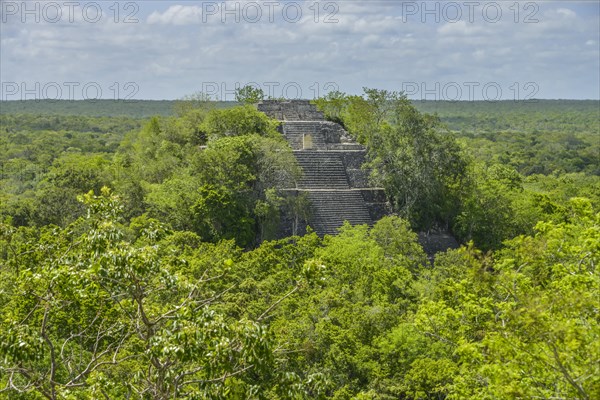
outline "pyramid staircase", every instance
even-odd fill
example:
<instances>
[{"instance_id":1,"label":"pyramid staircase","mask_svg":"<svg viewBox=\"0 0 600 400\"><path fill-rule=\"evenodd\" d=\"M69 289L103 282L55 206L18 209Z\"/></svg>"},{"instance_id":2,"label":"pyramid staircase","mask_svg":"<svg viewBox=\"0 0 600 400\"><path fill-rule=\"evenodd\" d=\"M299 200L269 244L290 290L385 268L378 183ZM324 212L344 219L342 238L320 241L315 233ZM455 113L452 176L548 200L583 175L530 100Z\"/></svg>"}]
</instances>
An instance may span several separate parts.
<instances>
[{"instance_id":1,"label":"pyramid staircase","mask_svg":"<svg viewBox=\"0 0 600 400\"><path fill-rule=\"evenodd\" d=\"M339 154L334 152L322 151L293 151L299 165L303 171L303 176L297 183L298 189L350 189L345 167Z\"/></svg>"},{"instance_id":2,"label":"pyramid staircase","mask_svg":"<svg viewBox=\"0 0 600 400\"><path fill-rule=\"evenodd\" d=\"M296 192L306 192L311 204L311 212L308 223L320 236L327 234L335 234L346 220L353 225L364 224L373 225L373 220L362 191L377 191L377 189L365 187L354 187L348 172L361 166L349 166L349 158L364 155L364 148L356 143L348 143L347 133L337 124L326 121L313 105L307 101L269 102L259 103L259 110L282 121L282 133L290 144L299 165L303 171L303 176L296 183ZM341 142L339 135L331 135L331 132L343 132L345 143Z\"/></svg>"},{"instance_id":3,"label":"pyramid staircase","mask_svg":"<svg viewBox=\"0 0 600 400\"><path fill-rule=\"evenodd\" d=\"M311 207L311 212L308 223L321 236L327 234L336 234L338 229L346 221L353 225L364 224L373 225L370 214L360 190L351 189L344 164L343 164L340 152L307 150L294 150L294 154L303 172L303 176L296 184L298 190L307 192Z\"/></svg>"},{"instance_id":4,"label":"pyramid staircase","mask_svg":"<svg viewBox=\"0 0 600 400\"><path fill-rule=\"evenodd\" d=\"M309 121L287 121L283 123L283 134L290 143L293 149L302 149L305 145L304 137L310 136L312 140L311 148L315 149L326 150L326 144L323 135L318 135L317 132L319 132L321 126L321 122Z\"/></svg>"},{"instance_id":5,"label":"pyramid staircase","mask_svg":"<svg viewBox=\"0 0 600 400\"><path fill-rule=\"evenodd\" d=\"M348 221L352 225L356 225L365 224L372 225L373 223L364 200L360 191L354 190L308 190L308 197L311 202L313 208L311 217L308 224L320 235L328 234L333 235L337 233L339 227L343 225L344 221Z\"/></svg>"},{"instance_id":6,"label":"pyramid staircase","mask_svg":"<svg viewBox=\"0 0 600 400\"><path fill-rule=\"evenodd\" d=\"M294 154L303 171L303 176L297 183L297 188L307 192L312 206L312 213L308 224L320 235L337 233L337 229L347 220L353 225L362 224L373 224L370 215L360 191L351 189L340 152L304 150L296 150Z\"/></svg>"}]
</instances>

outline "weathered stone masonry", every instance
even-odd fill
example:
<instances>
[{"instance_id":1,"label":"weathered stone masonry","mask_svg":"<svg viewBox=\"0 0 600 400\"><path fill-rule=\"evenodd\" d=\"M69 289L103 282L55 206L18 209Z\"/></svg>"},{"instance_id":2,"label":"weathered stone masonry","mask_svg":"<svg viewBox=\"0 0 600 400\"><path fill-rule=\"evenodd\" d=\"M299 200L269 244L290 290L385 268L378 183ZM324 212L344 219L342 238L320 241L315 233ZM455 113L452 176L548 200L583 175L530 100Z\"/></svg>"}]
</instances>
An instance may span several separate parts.
<instances>
[{"instance_id":1,"label":"weathered stone masonry","mask_svg":"<svg viewBox=\"0 0 600 400\"><path fill-rule=\"evenodd\" d=\"M303 171L303 177L295 183L295 187L287 190L295 193L306 192L311 203L311 214L308 224L320 235L337 233L337 229L347 220L353 225L360 224L372 224L387 213L386 198L382 189L370 187L368 183L368 172L360 169L365 160L366 151L363 146L353 141L341 125L325 120L322 114L308 100L274 101L259 102L258 109L272 118L282 121L280 131L289 142L296 158ZM281 232L284 236L292 233L288 225L288 231Z\"/></svg>"}]
</instances>

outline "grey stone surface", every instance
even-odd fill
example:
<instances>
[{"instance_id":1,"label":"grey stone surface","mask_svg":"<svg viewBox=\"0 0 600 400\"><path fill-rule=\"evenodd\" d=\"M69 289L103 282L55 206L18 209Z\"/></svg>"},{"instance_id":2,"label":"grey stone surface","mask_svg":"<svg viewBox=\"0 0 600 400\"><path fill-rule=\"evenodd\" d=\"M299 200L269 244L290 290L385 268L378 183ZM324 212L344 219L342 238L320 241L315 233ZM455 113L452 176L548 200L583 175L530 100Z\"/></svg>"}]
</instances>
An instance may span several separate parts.
<instances>
[{"instance_id":1,"label":"grey stone surface","mask_svg":"<svg viewBox=\"0 0 600 400\"><path fill-rule=\"evenodd\" d=\"M377 221L385 216L391 214L387 203L375 202L376 203L370 202L365 202L367 208L371 218L373 221Z\"/></svg>"},{"instance_id":2,"label":"grey stone surface","mask_svg":"<svg viewBox=\"0 0 600 400\"><path fill-rule=\"evenodd\" d=\"M340 124L324 120L323 115L307 100L277 101L267 100L258 104L258 110L283 122L279 130L288 141L303 172L302 178L295 182L296 191L306 192L311 203L310 216L307 223L320 235L336 233L346 220L354 225L359 224L371 224L389 213L384 190L369 187L368 172L362 169L366 154L364 147L353 141ZM282 217L281 236L292 235L295 226L297 235L306 232L306 224L300 223L292 216L287 215ZM290 189L285 192L290 195ZM284 186L290 188L290 184Z\"/></svg>"},{"instance_id":3,"label":"grey stone surface","mask_svg":"<svg viewBox=\"0 0 600 400\"><path fill-rule=\"evenodd\" d=\"M459 244L456 239L449 232L443 231L437 232L420 232L418 238L419 242L423 248L425 252L429 257L430 262L433 262L435 254L446 251L449 249L455 249L459 247Z\"/></svg>"},{"instance_id":4,"label":"grey stone surface","mask_svg":"<svg viewBox=\"0 0 600 400\"><path fill-rule=\"evenodd\" d=\"M347 168L346 171L348 178L349 183L352 188L362 188L369 187L368 176L365 170L359 169L355 169Z\"/></svg>"},{"instance_id":5,"label":"grey stone surface","mask_svg":"<svg viewBox=\"0 0 600 400\"><path fill-rule=\"evenodd\" d=\"M363 150L359 151L347 151L341 152L341 155L346 168L351 169L361 169L366 159L366 152ZM364 186L367 187L369 186Z\"/></svg>"},{"instance_id":6,"label":"grey stone surface","mask_svg":"<svg viewBox=\"0 0 600 400\"><path fill-rule=\"evenodd\" d=\"M297 188L308 189L350 189L350 185L345 167L339 154L333 152L321 151L312 151L305 150L301 151L295 151L294 153L299 164L303 171L303 176L297 184Z\"/></svg>"},{"instance_id":7,"label":"grey stone surface","mask_svg":"<svg viewBox=\"0 0 600 400\"><path fill-rule=\"evenodd\" d=\"M362 195L365 202L374 203L386 203L387 199L384 191L380 189L366 188L362 188L364 189L360 189Z\"/></svg>"},{"instance_id":8,"label":"grey stone surface","mask_svg":"<svg viewBox=\"0 0 600 400\"><path fill-rule=\"evenodd\" d=\"M258 110L273 118L284 121L324 121L324 117L322 113L317 110L315 106L311 104L309 100L290 100L286 101L270 100L264 100L258 104Z\"/></svg>"},{"instance_id":9,"label":"grey stone surface","mask_svg":"<svg viewBox=\"0 0 600 400\"><path fill-rule=\"evenodd\" d=\"M366 204L363 199L359 191L349 190L344 190L340 191L309 191L309 197L312 207L309 224L319 235L330 234L336 234L339 228L346 220L353 225L366 224L371 225L373 221Z\"/></svg>"}]
</instances>

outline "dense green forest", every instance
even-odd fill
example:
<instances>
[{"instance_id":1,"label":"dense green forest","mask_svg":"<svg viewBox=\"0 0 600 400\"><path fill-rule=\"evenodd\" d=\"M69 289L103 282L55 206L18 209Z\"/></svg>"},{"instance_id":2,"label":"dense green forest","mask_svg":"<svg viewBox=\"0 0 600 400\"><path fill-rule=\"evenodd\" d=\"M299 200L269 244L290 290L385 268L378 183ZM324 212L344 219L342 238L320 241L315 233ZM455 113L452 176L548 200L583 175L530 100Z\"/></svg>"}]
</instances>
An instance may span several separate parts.
<instances>
[{"instance_id":1,"label":"dense green forest","mask_svg":"<svg viewBox=\"0 0 600 400\"><path fill-rule=\"evenodd\" d=\"M46 115L77 116L87 116L94 117L107 116L111 117L124 116L135 118L148 118L154 116L168 116L173 114L173 109L179 101L161 100L112 100L108 99L86 100L47 100L40 99L32 100L0 101L0 114L23 114ZM214 105L219 108L225 108L233 106L236 103L230 102L216 102L215 100Z\"/></svg>"},{"instance_id":2,"label":"dense green forest","mask_svg":"<svg viewBox=\"0 0 600 400\"><path fill-rule=\"evenodd\" d=\"M319 238L314 232L277 240L276 231L284 212L304 219L308 209L304 198L289 196L278 188L301 174L289 146L277 130L278 123L245 103L216 103L194 95L177 102L0 102L0 398L17 399L468 399L542 398L591 399L600 397L600 328L599 323L600 263L600 109L598 101L476 102L411 102L400 93L367 88L361 97L336 92L314 101L330 120L337 121L367 149L367 167L373 184L385 189L393 213L371 227L344 225L338 235ZM437 255L432 263L417 241L417 231L449 230L463 246Z\"/></svg>"}]
</instances>

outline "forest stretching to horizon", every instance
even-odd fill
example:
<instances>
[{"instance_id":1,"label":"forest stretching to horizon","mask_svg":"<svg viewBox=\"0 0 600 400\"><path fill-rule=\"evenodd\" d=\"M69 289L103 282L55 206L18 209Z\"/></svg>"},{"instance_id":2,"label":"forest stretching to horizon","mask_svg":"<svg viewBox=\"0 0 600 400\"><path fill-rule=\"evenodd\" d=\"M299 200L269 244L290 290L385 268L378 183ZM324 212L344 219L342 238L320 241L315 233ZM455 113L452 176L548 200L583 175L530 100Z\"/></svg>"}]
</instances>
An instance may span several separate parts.
<instances>
[{"instance_id":1,"label":"forest stretching to horizon","mask_svg":"<svg viewBox=\"0 0 600 400\"><path fill-rule=\"evenodd\" d=\"M220 103L196 95L177 101L0 102L0 398L21 399L378 399L600 398L600 326L598 316L600 241L600 105L598 101L540 100L533 102L411 102L400 93L366 88L361 96L334 92L314 102L329 120L341 123L353 138L365 146L372 184L385 189L393 213L370 226L342 226L338 235L319 237L313 232L281 239L276 232L283 212L306 219L307 202L278 190L278 182L301 175L290 148L277 129L279 123L256 110L254 97L240 94L238 102ZM417 240L417 231L450 231L462 245L429 260Z\"/></svg>"}]
</instances>

